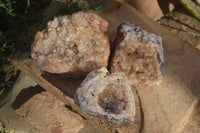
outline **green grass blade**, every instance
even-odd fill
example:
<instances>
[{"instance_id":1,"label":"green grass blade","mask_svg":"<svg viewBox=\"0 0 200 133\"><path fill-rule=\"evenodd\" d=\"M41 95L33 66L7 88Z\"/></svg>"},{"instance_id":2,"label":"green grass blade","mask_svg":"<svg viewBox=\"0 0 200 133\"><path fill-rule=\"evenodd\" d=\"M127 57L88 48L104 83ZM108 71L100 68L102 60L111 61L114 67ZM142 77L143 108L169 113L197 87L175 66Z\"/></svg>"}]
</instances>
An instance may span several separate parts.
<instances>
[{"instance_id":1,"label":"green grass blade","mask_svg":"<svg viewBox=\"0 0 200 133\"><path fill-rule=\"evenodd\" d=\"M5 38L2 31L0 31L0 39L5 39Z\"/></svg>"},{"instance_id":2,"label":"green grass blade","mask_svg":"<svg viewBox=\"0 0 200 133\"><path fill-rule=\"evenodd\" d=\"M99 3L101 4L97 4L95 8L95 10L99 10L99 9L103 8L103 3Z\"/></svg>"},{"instance_id":3,"label":"green grass blade","mask_svg":"<svg viewBox=\"0 0 200 133\"><path fill-rule=\"evenodd\" d=\"M30 0L27 0L27 8L30 7Z\"/></svg>"},{"instance_id":4,"label":"green grass blade","mask_svg":"<svg viewBox=\"0 0 200 133\"><path fill-rule=\"evenodd\" d=\"M5 90L5 88L4 88L0 90L0 96ZM2 132L7 129L5 128L1 129L0 128L0 132Z\"/></svg>"}]
</instances>

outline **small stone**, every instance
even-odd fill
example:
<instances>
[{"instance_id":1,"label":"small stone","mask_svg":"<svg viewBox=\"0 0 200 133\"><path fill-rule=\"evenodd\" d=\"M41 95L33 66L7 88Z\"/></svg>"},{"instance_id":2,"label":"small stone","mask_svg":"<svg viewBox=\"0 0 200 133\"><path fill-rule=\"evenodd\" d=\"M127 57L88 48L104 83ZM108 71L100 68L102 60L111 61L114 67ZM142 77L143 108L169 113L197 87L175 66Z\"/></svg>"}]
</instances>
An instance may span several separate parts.
<instances>
[{"instance_id":1,"label":"small stone","mask_svg":"<svg viewBox=\"0 0 200 133\"><path fill-rule=\"evenodd\" d=\"M35 39L32 45L31 57L37 61L40 66L42 70L52 73L66 73L82 75L86 75L91 71L95 69L107 66L110 53L110 49L109 40L107 35L108 29L108 22L104 19L93 13L89 13L80 12L72 14L71 16L67 15L56 17L53 20L49 21L46 28L36 34Z\"/></svg>"},{"instance_id":2,"label":"small stone","mask_svg":"<svg viewBox=\"0 0 200 133\"><path fill-rule=\"evenodd\" d=\"M123 72L127 78L131 80L132 84L147 85L159 85L163 79L164 59L162 41L161 37L151 33L149 33L145 31L140 29L140 27L126 22L124 22L119 26L116 41L116 48L113 59L111 65L111 71L112 73L117 72Z\"/></svg>"},{"instance_id":3,"label":"small stone","mask_svg":"<svg viewBox=\"0 0 200 133\"><path fill-rule=\"evenodd\" d=\"M105 67L102 68L94 71L93 71L87 75L86 79L82 82L80 87L77 89L76 94L74 100L76 105L80 107L81 110L88 113L88 114L96 116L100 118L104 118L104 120L108 119L116 122L133 122L136 113L134 96L132 91L131 88L129 80L126 79L122 73L117 73L109 74L109 73Z\"/></svg>"}]
</instances>

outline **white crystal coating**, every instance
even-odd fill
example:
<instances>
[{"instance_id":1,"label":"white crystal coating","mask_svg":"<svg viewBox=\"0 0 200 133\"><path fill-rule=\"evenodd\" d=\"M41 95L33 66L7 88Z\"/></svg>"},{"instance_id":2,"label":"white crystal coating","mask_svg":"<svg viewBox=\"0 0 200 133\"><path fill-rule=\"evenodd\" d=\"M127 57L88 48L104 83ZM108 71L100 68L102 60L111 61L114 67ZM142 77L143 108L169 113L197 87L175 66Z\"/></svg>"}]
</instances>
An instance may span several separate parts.
<instances>
[{"instance_id":1,"label":"white crystal coating","mask_svg":"<svg viewBox=\"0 0 200 133\"><path fill-rule=\"evenodd\" d=\"M95 69L102 67L106 67L108 63L108 60L110 52L110 47L108 37L106 33L108 29L108 22L104 19L93 13L78 12L73 14L72 16L62 16L56 17L52 20L48 22L47 27L43 30L37 33L35 37L34 43L32 44L32 48L31 57L36 60L42 69L42 70L47 71L53 73L63 73L86 74Z\"/></svg>"},{"instance_id":2,"label":"white crystal coating","mask_svg":"<svg viewBox=\"0 0 200 133\"><path fill-rule=\"evenodd\" d=\"M80 109L92 115L106 118L116 120L120 122L133 122L136 111L135 108L135 101L132 90L131 89L130 82L124 78L124 75L120 73L108 74L107 68L103 68L99 69L92 72L87 75L86 79L82 82L80 87L77 89L76 94L74 99L76 106L77 104L80 108Z\"/></svg>"}]
</instances>

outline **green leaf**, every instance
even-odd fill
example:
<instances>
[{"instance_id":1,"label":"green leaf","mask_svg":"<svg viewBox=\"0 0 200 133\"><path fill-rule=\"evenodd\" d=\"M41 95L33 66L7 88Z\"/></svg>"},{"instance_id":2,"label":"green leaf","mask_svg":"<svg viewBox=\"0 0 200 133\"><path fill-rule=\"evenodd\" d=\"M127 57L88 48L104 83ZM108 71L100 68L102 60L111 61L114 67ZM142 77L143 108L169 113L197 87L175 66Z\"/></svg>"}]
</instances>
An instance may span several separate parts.
<instances>
[{"instance_id":1,"label":"green leaf","mask_svg":"<svg viewBox=\"0 0 200 133\"><path fill-rule=\"evenodd\" d=\"M189 0L180 0L180 1L185 8L196 18L199 20L200 20L200 11L197 7L193 1Z\"/></svg>"},{"instance_id":2,"label":"green leaf","mask_svg":"<svg viewBox=\"0 0 200 133\"><path fill-rule=\"evenodd\" d=\"M1 130L0 128L0 132L2 132L8 129L6 128L2 128Z\"/></svg>"},{"instance_id":3,"label":"green leaf","mask_svg":"<svg viewBox=\"0 0 200 133\"><path fill-rule=\"evenodd\" d=\"M12 87L10 86L14 83L10 81L6 81L5 83L7 87Z\"/></svg>"},{"instance_id":4,"label":"green leaf","mask_svg":"<svg viewBox=\"0 0 200 133\"><path fill-rule=\"evenodd\" d=\"M0 39L5 39L4 35L2 31L0 31Z\"/></svg>"},{"instance_id":5,"label":"green leaf","mask_svg":"<svg viewBox=\"0 0 200 133\"><path fill-rule=\"evenodd\" d=\"M1 52L0 50L0 56L1 58L5 57L9 57L8 56L4 51L3 49Z\"/></svg>"},{"instance_id":6,"label":"green leaf","mask_svg":"<svg viewBox=\"0 0 200 133\"><path fill-rule=\"evenodd\" d=\"M95 10L99 10L99 9L103 8L103 3L100 3L96 5Z\"/></svg>"},{"instance_id":7,"label":"green leaf","mask_svg":"<svg viewBox=\"0 0 200 133\"><path fill-rule=\"evenodd\" d=\"M0 69L4 71L8 71L11 66L12 65L6 64L4 64L0 66Z\"/></svg>"},{"instance_id":8,"label":"green leaf","mask_svg":"<svg viewBox=\"0 0 200 133\"><path fill-rule=\"evenodd\" d=\"M30 0L27 0L27 8L30 7Z\"/></svg>"},{"instance_id":9,"label":"green leaf","mask_svg":"<svg viewBox=\"0 0 200 133\"><path fill-rule=\"evenodd\" d=\"M12 2L10 0L6 0L6 5L8 8L11 13L13 11L12 6Z\"/></svg>"},{"instance_id":10,"label":"green leaf","mask_svg":"<svg viewBox=\"0 0 200 133\"><path fill-rule=\"evenodd\" d=\"M5 90L5 88L4 88L0 90L0 96ZM1 129L0 130L1 133L3 131L7 129L5 128Z\"/></svg>"}]
</instances>

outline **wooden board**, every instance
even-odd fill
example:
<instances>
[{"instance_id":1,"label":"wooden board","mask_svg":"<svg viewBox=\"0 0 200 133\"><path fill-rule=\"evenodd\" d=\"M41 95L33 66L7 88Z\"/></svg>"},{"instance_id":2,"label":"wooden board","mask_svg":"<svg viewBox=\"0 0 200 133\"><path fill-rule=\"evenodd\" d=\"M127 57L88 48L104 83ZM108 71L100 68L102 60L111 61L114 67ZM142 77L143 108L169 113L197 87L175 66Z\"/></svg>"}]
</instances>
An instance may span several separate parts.
<instances>
[{"instance_id":1,"label":"wooden board","mask_svg":"<svg viewBox=\"0 0 200 133\"><path fill-rule=\"evenodd\" d=\"M92 125L97 128L99 132L113 132L116 130L119 132L139 132L141 131L145 133L167 133L180 132L191 116L195 104L199 101L200 97L200 52L189 44L170 32L165 28L156 23L139 13L132 7L126 4L121 4L111 0L106 0L102 9L95 12L108 20L110 24L109 33L111 45L115 37L117 28L121 22L125 21L142 26L141 28L159 35L163 38L165 61L166 61L164 82L160 86L148 87L136 87L137 93L141 102L142 103L137 102L137 108L138 112L136 121L132 124L124 125L120 128L112 128L108 125L89 115L81 111L78 107L74 105L72 98L76 89L82 80L69 80L71 81L60 79L56 80L60 75L43 74L31 60L21 61L16 62L16 63L22 71L26 73L36 82L64 102L69 105L88 121ZM142 113L140 114L140 104ZM140 115L142 120L140 123Z\"/></svg>"},{"instance_id":2,"label":"wooden board","mask_svg":"<svg viewBox=\"0 0 200 133\"><path fill-rule=\"evenodd\" d=\"M79 109L74 103L73 98L75 94L76 89L78 88L83 79L76 79L66 78L62 75L46 73L47 72L42 72L35 62L31 59L27 59L23 61L13 61L13 62L21 71L25 73L32 79L42 87L46 90L53 94L55 96L62 101L73 110L79 114L92 126L97 129L98 132L102 133L117 132L115 131L122 132L131 132L133 131L137 133L140 129L141 116L140 111L139 99L137 95L135 90L133 88L135 98L136 106L136 114L135 121L132 123L127 123L119 125L109 124L111 123L106 123L100 120L99 119L89 115Z\"/></svg>"}]
</instances>

